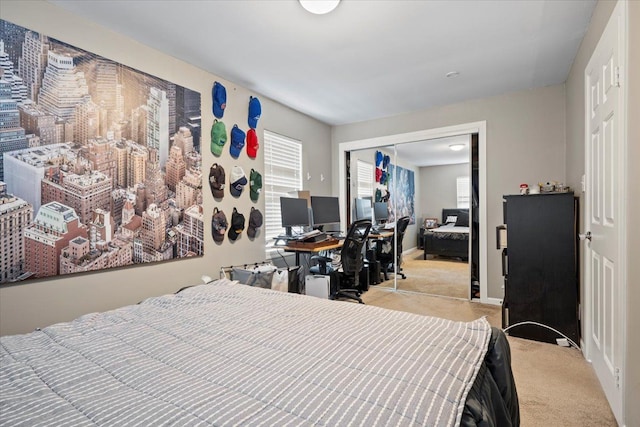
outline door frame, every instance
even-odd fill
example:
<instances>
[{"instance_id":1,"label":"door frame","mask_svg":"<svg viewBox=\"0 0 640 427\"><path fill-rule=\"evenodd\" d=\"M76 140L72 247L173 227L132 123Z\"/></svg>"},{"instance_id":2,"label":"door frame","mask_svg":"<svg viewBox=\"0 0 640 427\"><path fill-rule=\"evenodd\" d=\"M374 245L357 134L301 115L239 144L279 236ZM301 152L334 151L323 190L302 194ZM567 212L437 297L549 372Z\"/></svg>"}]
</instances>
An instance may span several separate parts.
<instances>
[{"instance_id":1,"label":"door frame","mask_svg":"<svg viewBox=\"0 0 640 427\"><path fill-rule=\"evenodd\" d=\"M480 204L479 211L479 264L481 268L479 280L480 284L480 303L500 305L503 298L489 298L487 294L488 290L487 259L487 205L486 198L487 194L486 185L486 121L478 121L443 127L428 129L412 132L377 137L343 142L338 144L339 194L341 200L346 200L346 174L345 153L349 151L381 147L432 139L478 133L479 175L479 200ZM340 229L345 229L346 225L343 221ZM469 166L471 176L472 161Z\"/></svg>"},{"instance_id":2,"label":"door frame","mask_svg":"<svg viewBox=\"0 0 640 427\"><path fill-rule=\"evenodd\" d=\"M618 422L624 424L626 385L625 379L627 346L626 340L627 332L627 271L628 262L627 239L627 195L628 145L628 51L629 47L628 22L628 5L626 1L618 1L605 28L609 27L613 19L620 19L621 37L619 41L619 75L620 89L618 106L620 106L619 141L618 154L616 162L618 185L616 192L619 223L617 238L618 261L615 272L618 276L620 284L617 305L619 309L615 321L619 328L619 364L622 371L618 373L621 402L615 402L617 407L609 403ZM585 359L591 362L594 350L589 338L592 332L591 325L594 313L592 296L591 262L588 241L583 240L584 261L581 270L581 276L585 279L581 301L584 301L584 314L582 322L581 348ZM584 179L585 200L584 217L581 222L584 234L588 231L589 224L588 217L591 211L591 200L588 189L590 178L587 174L591 159L589 151L590 125L590 90L587 85L589 68L600 43L598 41L584 70L585 107L584 112L584 144L585 148L584 161L585 172Z\"/></svg>"}]
</instances>

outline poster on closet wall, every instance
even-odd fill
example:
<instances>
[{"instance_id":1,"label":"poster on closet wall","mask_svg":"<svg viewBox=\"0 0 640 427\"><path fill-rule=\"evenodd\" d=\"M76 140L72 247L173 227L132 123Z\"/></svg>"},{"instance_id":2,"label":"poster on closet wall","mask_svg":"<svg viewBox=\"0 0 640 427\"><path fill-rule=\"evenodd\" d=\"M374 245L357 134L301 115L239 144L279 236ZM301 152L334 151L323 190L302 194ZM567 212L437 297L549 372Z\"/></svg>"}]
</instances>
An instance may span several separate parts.
<instances>
[{"instance_id":1,"label":"poster on closet wall","mask_svg":"<svg viewBox=\"0 0 640 427\"><path fill-rule=\"evenodd\" d=\"M200 145L200 93L145 73L4 20L0 20L0 104L4 116L0 124L0 216L2 227L0 257L0 285L83 272L91 272L203 255L202 164Z\"/></svg>"},{"instance_id":2,"label":"poster on closet wall","mask_svg":"<svg viewBox=\"0 0 640 427\"><path fill-rule=\"evenodd\" d=\"M415 224L415 212L414 208L415 194L414 171L395 165L389 163L389 181L388 186L391 196L389 201L390 209L389 221L395 221L397 211L397 219L408 215L410 219L409 224Z\"/></svg>"}]
</instances>

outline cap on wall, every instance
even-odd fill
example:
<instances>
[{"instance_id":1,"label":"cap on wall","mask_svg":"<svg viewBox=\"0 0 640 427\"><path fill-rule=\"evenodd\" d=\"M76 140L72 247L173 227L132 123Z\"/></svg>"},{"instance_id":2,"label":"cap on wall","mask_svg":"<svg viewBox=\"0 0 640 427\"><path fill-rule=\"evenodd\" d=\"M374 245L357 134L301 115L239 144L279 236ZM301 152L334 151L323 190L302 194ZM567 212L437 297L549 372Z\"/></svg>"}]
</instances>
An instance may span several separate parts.
<instances>
[{"instance_id":1,"label":"cap on wall","mask_svg":"<svg viewBox=\"0 0 640 427\"><path fill-rule=\"evenodd\" d=\"M249 221L247 231L247 236L252 239L256 237L258 230L263 224L263 216L261 212L252 206L249 217Z\"/></svg>"},{"instance_id":2,"label":"cap on wall","mask_svg":"<svg viewBox=\"0 0 640 427\"><path fill-rule=\"evenodd\" d=\"M230 182L230 191L231 195L235 197L239 197L248 181L245 174L243 169L239 166L234 166L231 173Z\"/></svg>"},{"instance_id":3,"label":"cap on wall","mask_svg":"<svg viewBox=\"0 0 640 427\"><path fill-rule=\"evenodd\" d=\"M230 153L233 158L238 158L245 144L245 132L238 127L236 123L234 125L230 133L231 133Z\"/></svg>"},{"instance_id":4,"label":"cap on wall","mask_svg":"<svg viewBox=\"0 0 640 427\"><path fill-rule=\"evenodd\" d=\"M218 82L214 82L212 89L212 110L215 117L220 119L223 117L226 106L226 88L222 84Z\"/></svg>"},{"instance_id":5,"label":"cap on wall","mask_svg":"<svg viewBox=\"0 0 640 427\"><path fill-rule=\"evenodd\" d=\"M215 119L211 129L211 151L214 155L219 157L222 153L222 149L225 144L227 140L226 128L224 123Z\"/></svg>"},{"instance_id":6,"label":"cap on wall","mask_svg":"<svg viewBox=\"0 0 640 427\"><path fill-rule=\"evenodd\" d=\"M213 197L219 199L224 197L224 190L226 177L224 168L220 164L215 163L210 167L209 178L209 183Z\"/></svg>"},{"instance_id":7,"label":"cap on wall","mask_svg":"<svg viewBox=\"0 0 640 427\"><path fill-rule=\"evenodd\" d=\"M249 129L246 135L247 151L247 155L251 158L256 158L258 149L259 147L259 143L257 135L255 129Z\"/></svg>"},{"instance_id":8,"label":"cap on wall","mask_svg":"<svg viewBox=\"0 0 640 427\"><path fill-rule=\"evenodd\" d=\"M235 241L240 235L244 229L245 225L245 218L243 214L239 213L235 207L234 207L231 219L231 222L228 233L230 240Z\"/></svg>"},{"instance_id":9,"label":"cap on wall","mask_svg":"<svg viewBox=\"0 0 640 427\"><path fill-rule=\"evenodd\" d=\"M216 206L213 211L212 222L212 236L215 242L219 243L223 242L225 234L227 230L228 226L226 216L223 211L219 210Z\"/></svg>"},{"instance_id":10,"label":"cap on wall","mask_svg":"<svg viewBox=\"0 0 640 427\"><path fill-rule=\"evenodd\" d=\"M250 176L250 197L252 201L257 202L262 188L262 178L261 174L253 169L251 169Z\"/></svg>"},{"instance_id":11,"label":"cap on wall","mask_svg":"<svg viewBox=\"0 0 640 427\"><path fill-rule=\"evenodd\" d=\"M248 124L250 128L255 129L259 120L261 116L261 105L259 99L256 97L251 96L250 99L248 109Z\"/></svg>"}]
</instances>

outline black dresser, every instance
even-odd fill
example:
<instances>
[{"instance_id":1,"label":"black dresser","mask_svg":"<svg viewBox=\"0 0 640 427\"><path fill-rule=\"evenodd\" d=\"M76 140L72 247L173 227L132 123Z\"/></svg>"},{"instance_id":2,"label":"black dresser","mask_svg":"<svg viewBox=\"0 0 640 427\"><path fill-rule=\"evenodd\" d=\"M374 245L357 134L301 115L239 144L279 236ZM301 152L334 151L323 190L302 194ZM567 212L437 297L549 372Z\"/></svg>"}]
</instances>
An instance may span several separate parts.
<instances>
[{"instance_id":1,"label":"black dresser","mask_svg":"<svg viewBox=\"0 0 640 427\"><path fill-rule=\"evenodd\" d=\"M508 195L503 197L504 221L506 225L506 246L503 250L503 270L505 289L503 304L503 327L527 321L540 323L558 330L579 345L579 270L577 233L578 227L578 199L571 193L545 193L533 195ZM513 327L507 332L513 336L553 343L562 336L546 328L528 324Z\"/></svg>"}]
</instances>

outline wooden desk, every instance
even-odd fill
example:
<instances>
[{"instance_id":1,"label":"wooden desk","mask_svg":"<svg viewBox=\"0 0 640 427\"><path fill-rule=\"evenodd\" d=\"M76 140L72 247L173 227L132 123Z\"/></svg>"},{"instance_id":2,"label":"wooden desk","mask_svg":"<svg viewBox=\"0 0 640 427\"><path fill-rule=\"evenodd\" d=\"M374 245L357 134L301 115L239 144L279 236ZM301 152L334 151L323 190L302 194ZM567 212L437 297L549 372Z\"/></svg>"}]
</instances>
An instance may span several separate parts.
<instances>
[{"instance_id":1,"label":"wooden desk","mask_svg":"<svg viewBox=\"0 0 640 427\"><path fill-rule=\"evenodd\" d=\"M340 240L333 238L331 238L325 241L304 243L306 242L298 242L290 241L286 246L278 246L279 249L282 249L286 252L295 252L295 262L298 267L299 265L298 274L298 293L304 293L299 291L303 289L302 282L305 276L308 272L309 262L307 259L306 268L303 267L300 262L300 255L304 254L308 256L326 250L338 249L342 247L344 243L344 240Z\"/></svg>"},{"instance_id":2,"label":"wooden desk","mask_svg":"<svg viewBox=\"0 0 640 427\"><path fill-rule=\"evenodd\" d=\"M340 240L333 238L326 239L328 240L317 242L304 242L292 241L288 242L286 246L281 246L285 251L294 252L319 252L325 250L329 250L338 248L342 247L344 240Z\"/></svg>"},{"instance_id":3,"label":"wooden desk","mask_svg":"<svg viewBox=\"0 0 640 427\"><path fill-rule=\"evenodd\" d=\"M290 241L284 246L278 246L286 252L294 252L296 259L296 265L300 266L300 254L302 253L309 254L316 253L327 250L337 249L343 247L344 240L340 240L332 238L325 241L317 242L302 242Z\"/></svg>"},{"instance_id":4,"label":"wooden desk","mask_svg":"<svg viewBox=\"0 0 640 427\"><path fill-rule=\"evenodd\" d=\"M394 230L387 230L383 231L379 231L378 233L371 233L368 235L368 239L382 239L392 237L394 233Z\"/></svg>"}]
</instances>

